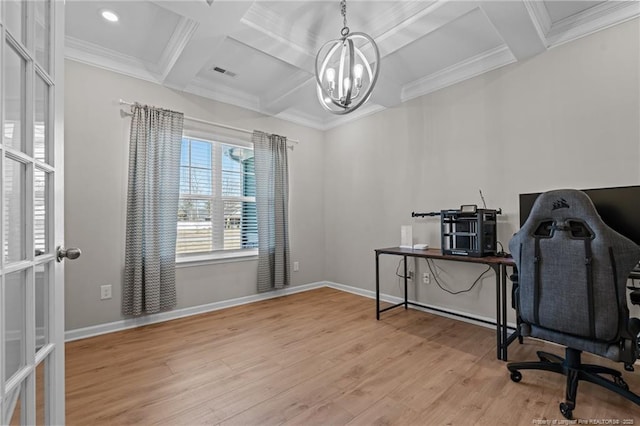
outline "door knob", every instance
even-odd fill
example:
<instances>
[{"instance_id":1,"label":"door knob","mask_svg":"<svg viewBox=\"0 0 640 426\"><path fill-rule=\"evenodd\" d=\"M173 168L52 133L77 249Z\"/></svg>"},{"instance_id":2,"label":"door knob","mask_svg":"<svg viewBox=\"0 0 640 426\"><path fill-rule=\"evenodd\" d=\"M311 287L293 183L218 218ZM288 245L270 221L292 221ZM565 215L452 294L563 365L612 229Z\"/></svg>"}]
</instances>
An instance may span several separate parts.
<instances>
[{"instance_id":1,"label":"door knob","mask_svg":"<svg viewBox=\"0 0 640 426\"><path fill-rule=\"evenodd\" d=\"M78 248L69 248L65 249L62 245L57 248L57 256L56 258L58 262L62 262L63 258L67 258L71 260L77 259L81 254L81 250Z\"/></svg>"}]
</instances>

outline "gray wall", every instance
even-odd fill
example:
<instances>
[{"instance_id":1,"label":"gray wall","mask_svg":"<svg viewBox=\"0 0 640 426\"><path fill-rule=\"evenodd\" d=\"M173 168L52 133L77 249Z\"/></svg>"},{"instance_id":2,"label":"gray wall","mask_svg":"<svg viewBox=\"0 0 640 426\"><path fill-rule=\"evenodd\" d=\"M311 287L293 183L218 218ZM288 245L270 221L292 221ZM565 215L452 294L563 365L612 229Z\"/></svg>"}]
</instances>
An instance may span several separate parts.
<instances>
[{"instance_id":1,"label":"gray wall","mask_svg":"<svg viewBox=\"0 0 640 426\"><path fill-rule=\"evenodd\" d=\"M504 213L499 219L499 239L506 247L511 236L518 228L518 194L564 187L587 188L639 184L640 180L639 19L626 23L553 49L527 61L509 66L326 132L325 207L326 280L370 290L374 289L374 248L399 245L401 224L412 224L414 241L439 247L439 218L411 220L411 212L457 208L462 204L482 204L478 191L482 188L488 208L502 208ZM412 291L422 301L491 318L495 316L495 294L492 273L471 293L455 296L447 294L431 284L412 285ZM439 262L443 280L453 290L467 289L483 269L477 266ZM394 274L399 259L382 257L383 292L401 296L399 281ZM426 265L422 259L418 264L418 277Z\"/></svg>"},{"instance_id":2,"label":"gray wall","mask_svg":"<svg viewBox=\"0 0 640 426\"><path fill-rule=\"evenodd\" d=\"M176 91L151 83L71 61L66 61L65 121L65 238L67 246L78 246L84 253L78 261L66 263L66 329L70 330L120 320L121 291L124 265L125 220L127 182L128 138L130 119L121 115L121 111L129 109L118 104L120 98L182 111L185 115L238 127L280 134L301 141L290 154L290 231L292 260L300 262L300 271L292 273L293 285L316 282L324 279L324 252L323 163L323 133L236 107ZM177 270L178 309L254 294L256 289L257 260L181 268ZM99 289L102 284L113 284L113 299L100 302Z\"/></svg>"},{"instance_id":3,"label":"gray wall","mask_svg":"<svg viewBox=\"0 0 640 426\"><path fill-rule=\"evenodd\" d=\"M300 261L300 271L293 274L295 285L325 280L370 290L374 289L374 248L399 245L401 225L412 224L415 241L439 246L439 222L437 218L411 220L410 212L438 210L471 203L481 205L478 189L482 189L489 208L502 208L498 237L505 246L518 227L518 194L562 187L584 188L640 184L640 148L639 19L634 20L556 48L522 63L512 65L323 133L245 110L67 60L66 65L65 134L66 244L83 248L83 258L67 264L66 291L66 330L119 320L124 251L128 131L129 119L121 116L118 98L177 109L188 115L236 126L283 134L302 141L291 154L291 238L293 260ZM255 294L257 261L249 261L177 269L179 308ZM411 291L420 301L493 319L495 306L493 278L490 273L471 293L451 297L431 284L412 285ZM466 289L483 270L477 266L438 262L442 281L453 290ZM398 259L382 258L383 292L400 296L400 281L394 274ZM115 297L109 301L99 301L99 285L113 284ZM426 267L423 260L414 266L419 276Z\"/></svg>"}]
</instances>

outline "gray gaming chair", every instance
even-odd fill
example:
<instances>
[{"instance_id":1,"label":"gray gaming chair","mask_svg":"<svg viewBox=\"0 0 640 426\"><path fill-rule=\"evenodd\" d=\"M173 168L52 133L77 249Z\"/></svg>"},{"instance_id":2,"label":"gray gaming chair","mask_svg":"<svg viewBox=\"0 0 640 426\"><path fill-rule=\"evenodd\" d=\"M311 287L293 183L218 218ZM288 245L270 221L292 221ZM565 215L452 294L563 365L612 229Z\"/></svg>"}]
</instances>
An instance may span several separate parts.
<instances>
[{"instance_id":1,"label":"gray gaming chair","mask_svg":"<svg viewBox=\"0 0 640 426\"><path fill-rule=\"evenodd\" d=\"M633 371L633 364L639 355L638 342L640 319L630 319L626 296L626 283L630 272L640 259L640 246L614 231L603 222L587 195L578 190L557 190L541 194L536 201L528 218L520 231L511 240L509 246L518 270L518 286L515 294L520 336L530 336L566 346L565 359L545 352L538 352L539 362L515 362L507 365L513 381L518 382L523 378L519 370L534 369L556 372L567 376L566 401L560 404L560 412L570 420L575 406L578 381L585 380L607 388L640 405L640 397L630 391L620 372L606 367L581 363L581 352L585 351L625 364L625 370Z\"/></svg>"}]
</instances>

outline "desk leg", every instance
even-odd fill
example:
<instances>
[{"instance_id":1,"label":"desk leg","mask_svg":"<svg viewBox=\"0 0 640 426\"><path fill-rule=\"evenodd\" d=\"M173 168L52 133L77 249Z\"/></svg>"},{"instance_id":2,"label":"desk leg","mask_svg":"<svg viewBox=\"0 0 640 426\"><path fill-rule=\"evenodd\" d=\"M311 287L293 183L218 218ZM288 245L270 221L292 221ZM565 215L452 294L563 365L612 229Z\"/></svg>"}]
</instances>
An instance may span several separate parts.
<instances>
[{"instance_id":1,"label":"desk leg","mask_svg":"<svg viewBox=\"0 0 640 426\"><path fill-rule=\"evenodd\" d=\"M408 283L407 260L407 256L404 256L404 305L405 309L408 309Z\"/></svg>"},{"instance_id":2,"label":"desk leg","mask_svg":"<svg viewBox=\"0 0 640 426\"><path fill-rule=\"evenodd\" d=\"M379 277L379 253L376 252L375 262L376 270L376 319L379 320L380 318L380 298Z\"/></svg>"},{"instance_id":3,"label":"desk leg","mask_svg":"<svg viewBox=\"0 0 640 426\"><path fill-rule=\"evenodd\" d=\"M507 349L508 345L507 328L507 292L506 287L507 275L506 266L502 264L500 268L501 276L501 301L502 317L501 315L502 335L501 341L502 349L502 360L507 362Z\"/></svg>"},{"instance_id":4,"label":"desk leg","mask_svg":"<svg viewBox=\"0 0 640 426\"><path fill-rule=\"evenodd\" d=\"M503 344L502 339L502 323L501 312L502 314L501 305L501 287L500 266L492 266L496 279L496 334L497 356L498 360L502 360L502 348Z\"/></svg>"}]
</instances>

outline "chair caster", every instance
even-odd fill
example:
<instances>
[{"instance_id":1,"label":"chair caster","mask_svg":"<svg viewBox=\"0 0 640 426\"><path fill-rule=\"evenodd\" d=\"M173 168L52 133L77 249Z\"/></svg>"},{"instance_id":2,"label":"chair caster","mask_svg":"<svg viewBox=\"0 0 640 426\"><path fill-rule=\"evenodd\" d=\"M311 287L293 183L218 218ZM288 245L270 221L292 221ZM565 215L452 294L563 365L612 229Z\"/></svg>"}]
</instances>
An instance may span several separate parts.
<instances>
[{"instance_id":1,"label":"chair caster","mask_svg":"<svg viewBox=\"0 0 640 426\"><path fill-rule=\"evenodd\" d=\"M518 371L513 371L512 373L511 371L510 377L513 382L520 382L522 378L522 374Z\"/></svg>"},{"instance_id":2,"label":"chair caster","mask_svg":"<svg viewBox=\"0 0 640 426\"><path fill-rule=\"evenodd\" d=\"M614 383L619 387L623 389L628 391L629 389L629 387L622 377L620 377L616 376L615 378L614 376Z\"/></svg>"},{"instance_id":3,"label":"chair caster","mask_svg":"<svg viewBox=\"0 0 640 426\"><path fill-rule=\"evenodd\" d=\"M559 406L560 411L565 418L569 420L573 420L572 412L573 408L569 406L570 405L562 401Z\"/></svg>"},{"instance_id":4,"label":"chair caster","mask_svg":"<svg viewBox=\"0 0 640 426\"><path fill-rule=\"evenodd\" d=\"M633 364L625 364L624 367L625 370L631 372L635 371L634 370L634 368Z\"/></svg>"}]
</instances>

